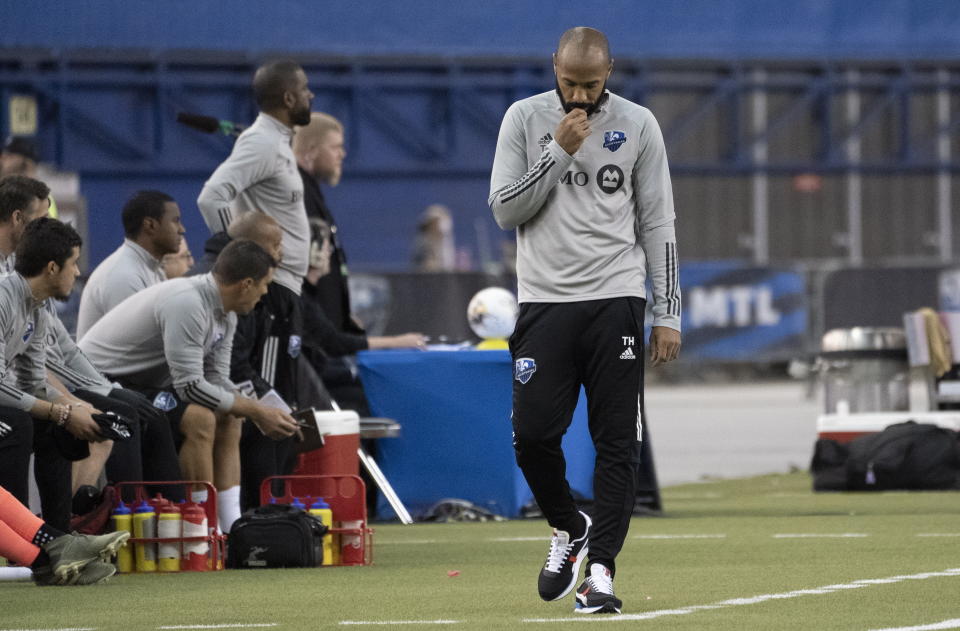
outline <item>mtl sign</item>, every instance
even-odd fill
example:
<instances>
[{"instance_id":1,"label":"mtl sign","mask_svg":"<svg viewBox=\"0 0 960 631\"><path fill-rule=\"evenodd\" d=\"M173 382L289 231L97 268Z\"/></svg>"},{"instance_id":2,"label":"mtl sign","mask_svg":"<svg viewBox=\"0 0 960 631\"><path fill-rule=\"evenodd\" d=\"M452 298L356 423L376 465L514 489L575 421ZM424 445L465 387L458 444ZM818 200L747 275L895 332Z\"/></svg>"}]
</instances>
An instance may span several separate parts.
<instances>
[{"instance_id":1,"label":"mtl sign","mask_svg":"<svg viewBox=\"0 0 960 631\"><path fill-rule=\"evenodd\" d=\"M695 328L706 327L728 327L775 326L780 323L781 314L774 305L773 291L770 287L761 285L741 285L737 286L723 286L693 287L688 290L689 317L691 326Z\"/></svg>"}]
</instances>

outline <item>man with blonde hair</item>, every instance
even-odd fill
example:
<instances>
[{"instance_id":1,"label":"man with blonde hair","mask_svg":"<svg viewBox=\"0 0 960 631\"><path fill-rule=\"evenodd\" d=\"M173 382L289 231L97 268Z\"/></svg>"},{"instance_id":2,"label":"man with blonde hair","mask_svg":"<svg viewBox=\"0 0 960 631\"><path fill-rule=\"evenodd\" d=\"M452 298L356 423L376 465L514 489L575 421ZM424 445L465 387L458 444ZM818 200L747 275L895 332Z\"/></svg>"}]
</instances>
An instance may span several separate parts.
<instances>
[{"instance_id":1,"label":"man with blonde hair","mask_svg":"<svg viewBox=\"0 0 960 631\"><path fill-rule=\"evenodd\" d=\"M347 261L338 233L338 227L321 191L320 180L331 186L338 186L342 172L342 163L346 155L343 126L337 119L325 113L313 112L309 125L297 128L293 148L304 186L304 203L308 216L323 220L330 228L331 238L330 272L313 282L304 283L304 302L312 301L320 307L337 330L345 334L364 335L364 331L351 315ZM362 415L369 411L359 382L341 358L329 358L323 365L321 377L333 396L343 407L357 410Z\"/></svg>"},{"instance_id":2,"label":"man with blonde hair","mask_svg":"<svg viewBox=\"0 0 960 631\"><path fill-rule=\"evenodd\" d=\"M338 185L342 172L342 162L346 155L344 144L344 129L340 121L328 114L319 112L312 112L310 124L298 128L293 143L293 151L302 170L334 187ZM308 213L312 212L308 205Z\"/></svg>"}]
</instances>

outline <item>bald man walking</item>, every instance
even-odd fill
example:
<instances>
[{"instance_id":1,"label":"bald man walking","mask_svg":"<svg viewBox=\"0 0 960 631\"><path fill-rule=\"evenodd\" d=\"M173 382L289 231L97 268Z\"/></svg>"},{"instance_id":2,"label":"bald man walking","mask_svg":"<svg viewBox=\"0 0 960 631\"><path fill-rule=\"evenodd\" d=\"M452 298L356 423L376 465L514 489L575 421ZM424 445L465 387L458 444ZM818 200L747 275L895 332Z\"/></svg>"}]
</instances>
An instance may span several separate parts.
<instances>
[{"instance_id":1,"label":"bald man walking","mask_svg":"<svg viewBox=\"0 0 960 631\"><path fill-rule=\"evenodd\" d=\"M574 588L582 562L587 559L586 577L576 592L576 613L621 613L622 602L614 594L615 560L625 540L634 504L642 418L645 280L652 280L654 321L649 345L652 366L675 360L680 348L680 299L672 190L666 154L659 126L649 110L609 92L605 87L613 66L606 37L597 30L579 26L564 33L553 57L557 89L513 103L504 116L493 164L489 204L501 229L517 229L517 270L521 310L509 347L516 367L513 388L513 441L518 463L538 503L554 531L548 555L538 579L539 594L544 601L560 600ZM587 393L589 426L596 453L593 516L578 511L567 482L561 440L570 423L582 384Z\"/></svg>"}]
</instances>

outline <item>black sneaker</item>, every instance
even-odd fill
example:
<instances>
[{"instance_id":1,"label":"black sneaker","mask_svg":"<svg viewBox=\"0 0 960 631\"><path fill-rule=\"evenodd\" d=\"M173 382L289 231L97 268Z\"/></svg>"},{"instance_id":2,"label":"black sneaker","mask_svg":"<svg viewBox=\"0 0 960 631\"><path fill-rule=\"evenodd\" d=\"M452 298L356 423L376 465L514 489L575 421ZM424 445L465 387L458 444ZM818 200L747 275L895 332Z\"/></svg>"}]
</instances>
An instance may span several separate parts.
<instances>
[{"instance_id":1,"label":"black sneaker","mask_svg":"<svg viewBox=\"0 0 960 631\"><path fill-rule=\"evenodd\" d=\"M585 513L580 512L585 522L584 534L579 538L571 541L569 532L554 529L549 554L539 576L538 587L540 597L547 602L560 599L567 595L572 589L578 576L580 565L587 555L588 549L589 534L592 523L589 517Z\"/></svg>"},{"instance_id":2,"label":"black sneaker","mask_svg":"<svg viewBox=\"0 0 960 631\"><path fill-rule=\"evenodd\" d=\"M594 613L600 613L621 614L622 601L614 596L613 581L609 569L598 563L593 563L589 567L586 577L577 590L576 597L575 613L587 614Z\"/></svg>"}]
</instances>

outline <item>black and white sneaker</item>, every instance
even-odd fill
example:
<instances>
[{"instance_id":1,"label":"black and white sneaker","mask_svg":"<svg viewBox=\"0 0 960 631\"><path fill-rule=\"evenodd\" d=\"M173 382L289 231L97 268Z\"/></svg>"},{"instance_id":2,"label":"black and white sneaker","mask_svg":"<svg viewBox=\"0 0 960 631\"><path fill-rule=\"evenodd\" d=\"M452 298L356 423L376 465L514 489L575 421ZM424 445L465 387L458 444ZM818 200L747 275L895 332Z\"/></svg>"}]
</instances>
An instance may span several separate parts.
<instances>
[{"instance_id":1,"label":"black and white sneaker","mask_svg":"<svg viewBox=\"0 0 960 631\"><path fill-rule=\"evenodd\" d=\"M571 541L569 532L558 530L554 530L549 553L545 563L539 575L538 586L540 597L547 602L560 599L567 595L572 589L578 576L580 565L587 555L589 536L592 520L584 513L580 511L585 523L585 528L582 536Z\"/></svg>"},{"instance_id":2,"label":"black and white sneaker","mask_svg":"<svg viewBox=\"0 0 960 631\"><path fill-rule=\"evenodd\" d=\"M621 613L622 601L614 596L612 577L608 568L598 563L594 563L589 566L585 579L577 589L575 613L587 614L594 613Z\"/></svg>"}]
</instances>

